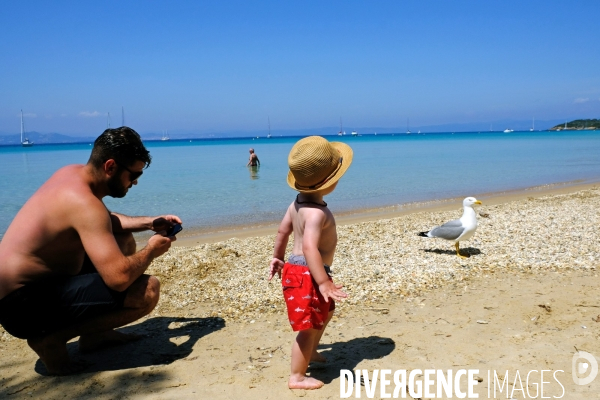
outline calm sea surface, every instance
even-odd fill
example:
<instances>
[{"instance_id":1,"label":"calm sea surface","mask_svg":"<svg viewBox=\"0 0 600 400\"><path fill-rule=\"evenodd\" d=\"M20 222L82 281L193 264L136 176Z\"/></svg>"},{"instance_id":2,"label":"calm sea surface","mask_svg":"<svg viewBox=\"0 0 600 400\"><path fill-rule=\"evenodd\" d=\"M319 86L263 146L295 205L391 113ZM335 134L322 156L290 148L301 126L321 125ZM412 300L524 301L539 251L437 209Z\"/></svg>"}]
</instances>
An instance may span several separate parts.
<instances>
[{"instance_id":1,"label":"calm sea surface","mask_svg":"<svg viewBox=\"0 0 600 400\"><path fill-rule=\"evenodd\" d=\"M409 135L405 134L349 137L327 137L332 141L344 141L354 149L354 161L334 192L325 198L333 212L337 212L501 191L576 180L600 181L600 131L582 132L444 133ZM123 199L106 198L105 203L112 210L131 215L177 214L183 219L185 228L204 228L278 221L296 194L286 183L288 152L299 138L240 139L146 142L153 158L151 166ZM0 239L22 205L55 170L67 164L87 162L91 148L90 144L38 145L31 148L0 146ZM250 147L254 147L262 166L256 172L246 167Z\"/></svg>"}]
</instances>

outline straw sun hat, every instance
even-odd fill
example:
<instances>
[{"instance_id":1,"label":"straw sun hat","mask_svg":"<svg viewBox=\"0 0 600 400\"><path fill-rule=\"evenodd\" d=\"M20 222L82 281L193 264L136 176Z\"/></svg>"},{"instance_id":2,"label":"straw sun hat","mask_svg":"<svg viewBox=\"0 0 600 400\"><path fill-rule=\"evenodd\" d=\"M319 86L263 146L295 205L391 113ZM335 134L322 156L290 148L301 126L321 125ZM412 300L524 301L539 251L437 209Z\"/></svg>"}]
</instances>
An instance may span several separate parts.
<instances>
[{"instance_id":1,"label":"straw sun hat","mask_svg":"<svg viewBox=\"0 0 600 400\"><path fill-rule=\"evenodd\" d=\"M352 162L353 156L353 151L347 144L339 142L329 142L321 136L311 136L299 140L292 148L289 154L288 159L289 171L287 181L291 188L302 193L312 193L327 189L336 183L346 171Z\"/></svg>"}]
</instances>

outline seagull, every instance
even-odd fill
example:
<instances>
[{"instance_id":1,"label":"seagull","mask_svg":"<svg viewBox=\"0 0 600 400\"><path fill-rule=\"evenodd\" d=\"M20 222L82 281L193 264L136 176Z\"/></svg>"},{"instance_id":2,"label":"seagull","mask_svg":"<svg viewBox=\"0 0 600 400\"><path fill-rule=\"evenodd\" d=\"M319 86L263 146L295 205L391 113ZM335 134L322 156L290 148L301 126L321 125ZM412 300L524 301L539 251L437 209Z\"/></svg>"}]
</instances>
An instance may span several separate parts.
<instances>
[{"instance_id":1,"label":"seagull","mask_svg":"<svg viewBox=\"0 0 600 400\"><path fill-rule=\"evenodd\" d=\"M469 240L475 232L477 227L477 223L476 214L473 208L474 204L482 204L480 201L473 197L468 197L463 200L463 206L464 210L462 218L450 221L429 231L422 232L418 233L418 236L433 238L441 238L452 241L455 241L455 245L457 256L464 258L468 258L460 254L459 249L459 241Z\"/></svg>"}]
</instances>

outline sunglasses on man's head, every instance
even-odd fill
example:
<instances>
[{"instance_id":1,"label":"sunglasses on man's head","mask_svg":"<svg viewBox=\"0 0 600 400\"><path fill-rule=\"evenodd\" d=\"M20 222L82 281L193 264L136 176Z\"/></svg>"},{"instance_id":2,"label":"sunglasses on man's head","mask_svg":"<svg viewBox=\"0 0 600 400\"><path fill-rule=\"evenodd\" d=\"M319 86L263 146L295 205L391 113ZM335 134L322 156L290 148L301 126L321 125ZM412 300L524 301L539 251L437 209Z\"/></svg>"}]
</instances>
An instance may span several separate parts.
<instances>
[{"instance_id":1,"label":"sunglasses on man's head","mask_svg":"<svg viewBox=\"0 0 600 400\"><path fill-rule=\"evenodd\" d=\"M120 165L120 166L129 172L129 180L132 182L138 179L143 173L143 171L131 171L130 169L123 165Z\"/></svg>"}]
</instances>

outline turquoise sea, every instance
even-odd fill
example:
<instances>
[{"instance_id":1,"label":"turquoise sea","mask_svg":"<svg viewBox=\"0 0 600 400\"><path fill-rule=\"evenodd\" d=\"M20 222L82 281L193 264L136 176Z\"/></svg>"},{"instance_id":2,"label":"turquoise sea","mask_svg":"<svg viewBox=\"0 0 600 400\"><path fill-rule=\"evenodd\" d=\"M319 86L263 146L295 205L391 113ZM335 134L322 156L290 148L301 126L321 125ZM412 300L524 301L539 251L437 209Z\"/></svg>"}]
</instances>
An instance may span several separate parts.
<instances>
[{"instance_id":1,"label":"turquoise sea","mask_svg":"<svg viewBox=\"0 0 600 400\"><path fill-rule=\"evenodd\" d=\"M333 212L340 212L504 191L569 181L600 181L600 131L582 132L447 133L376 135L328 137L330 141L344 141L354 149L354 162L334 192L325 198ZM286 183L288 152L299 138L254 138L207 140L196 139L146 142L153 158L151 166L123 199L106 198L105 203L112 210L131 215L177 214L183 219L186 229L216 228L279 221L295 194ZM70 144L66 145L37 145L31 148L3 146L0 150L0 239L22 205L55 170L67 164L87 162L91 148L90 144ZM261 166L256 172L246 167L250 147L254 148L261 162Z\"/></svg>"}]
</instances>

